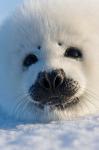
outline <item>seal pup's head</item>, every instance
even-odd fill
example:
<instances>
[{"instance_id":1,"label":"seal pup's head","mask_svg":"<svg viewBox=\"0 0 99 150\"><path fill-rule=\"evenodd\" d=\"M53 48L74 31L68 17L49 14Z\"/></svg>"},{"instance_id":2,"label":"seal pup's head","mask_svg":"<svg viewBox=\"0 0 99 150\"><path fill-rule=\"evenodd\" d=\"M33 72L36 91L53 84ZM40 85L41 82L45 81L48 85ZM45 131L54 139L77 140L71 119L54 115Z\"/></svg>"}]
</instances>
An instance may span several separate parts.
<instances>
[{"instance_id":1,"label":"seal pup's head","mask_svg":"<svg viewBox=\"0 0 99 150\"><path fill-rule=\"evenodd\" d=\"M9 114L21 119L28 121L47 121L54 120L71 119L75 117L83 116L87 114L95 112L97 107L99 103L97 99L98 87L98 81L99 69L97 68L99 60L98 61L99 56L98 27L95 21L95 16L93 21L94 12L91 8L91 4L89 3L87 8L84 3L78 0L73 1L71 0L42 0L42 2L39 0L29 0L16 10L15 14L6 21L4 25L1 29L2 36L0 36L0 47L2 52L0 52L0 59L2 66L1 81L2 95L3 99L0 100L0 104ZM87 15L89 10L89 16Z\"/></svg>"}]
</instances>

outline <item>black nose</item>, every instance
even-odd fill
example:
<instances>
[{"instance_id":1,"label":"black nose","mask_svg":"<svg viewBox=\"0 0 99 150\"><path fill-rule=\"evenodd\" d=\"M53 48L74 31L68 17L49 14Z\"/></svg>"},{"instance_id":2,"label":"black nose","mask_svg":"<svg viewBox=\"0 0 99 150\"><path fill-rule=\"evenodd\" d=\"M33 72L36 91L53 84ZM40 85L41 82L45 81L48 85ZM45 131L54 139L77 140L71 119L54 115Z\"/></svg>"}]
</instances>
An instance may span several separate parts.
<instances>
[{"instance_id":1,"label":"black nose","mask_svg":"<svg viewBox=\"0 0 99 150\"><path fill-rule=\"evenodd\" d=\"M58 69L56 70L51 71L53 72L49 72L43 71L45 72L40 73L39 82L42 87L46 89L50 89L48 90L53 89L55 89L60 86L63 82L65 75L64 71L62 69Z\"/></svg>"},{"instance_id":2,"label":"black nose","mask_svg":"<svg viewBox=\"0 0 99 150\"><path fill-rule=\"evenodd\" d=\"M62 108L63 108L65 104L66 108L71 102L72 104L76 102L74 98L73 100L73 97L77 92L80 88L79 82L74 80L75 79L66 76L65 72L61 69L57 69L50 72L44 71L45 72L40 72L38 75L36 82L30 87L29 91L31 98L32 96L33 101L38 102L37 104L41 107L41 106L48 105L52 105L58 107L58 106Z\"/></svg>"}]
</instances>

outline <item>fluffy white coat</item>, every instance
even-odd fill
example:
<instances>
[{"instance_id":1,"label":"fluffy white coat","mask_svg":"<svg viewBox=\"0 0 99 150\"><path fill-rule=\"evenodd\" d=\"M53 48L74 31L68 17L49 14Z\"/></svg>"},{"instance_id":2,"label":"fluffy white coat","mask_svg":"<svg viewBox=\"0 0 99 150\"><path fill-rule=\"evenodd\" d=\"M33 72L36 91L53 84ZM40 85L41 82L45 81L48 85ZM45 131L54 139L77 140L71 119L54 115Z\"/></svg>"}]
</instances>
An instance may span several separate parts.
<instances>
[{"instance_id":1,"label":"fluffy white coat","mask_svg":"<svg viewBox=\"0 0 99 150\"><path fill-rule=\"evenodd\" d=\"M0 28L0 106L7 115L12 116L19 119L27 121L44 121L57 120L72 119L76 117L84 116L88 114L99 112L99 47L99 4L98 0L41 0L27 0L15 11L13 15L8 18ZM69 108L63 111L60 111L56 109L54 111L50 111L49 107L46 106L43 111L35 107L29 96L28 91L29 88L35 81L39 72L39 71L57 69L59 68L63 68L67 76L73 77L75 79L80 82L81 87L81 91L77 95L82 94L80 102L77 106ZM70 46L75 46L81 48L84 56L83 60L80 62L64 57L64 51ZM37 56L39 60L36 64L31 66L28 70L24 70L22 63L25 57L28 53L33 53ZM41 46L41 51L36 47ZM61 41L62 46L57 45Z\"/></svg>"}]
</instances>

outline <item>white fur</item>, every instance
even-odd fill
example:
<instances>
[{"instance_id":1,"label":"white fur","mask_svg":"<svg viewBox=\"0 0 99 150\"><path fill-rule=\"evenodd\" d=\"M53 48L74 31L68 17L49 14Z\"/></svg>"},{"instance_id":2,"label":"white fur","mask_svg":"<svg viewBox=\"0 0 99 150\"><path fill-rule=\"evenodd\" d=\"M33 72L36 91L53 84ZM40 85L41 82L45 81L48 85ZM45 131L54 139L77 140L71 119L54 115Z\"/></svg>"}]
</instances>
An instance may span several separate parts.
<instances>
[{"instance_id":1,"label":"white fur","mask_svg":"<svg viewBox=\"0 0 99 150\"><path fill-rule=\"evenodd\" d=\"M55 120L72 119L75 117L86 116L84 115L95 113L99 110L99 86L98 88L99 82L99 4L98 0L41 0L28 0L18 8L13 15L8 18L4 23L0 30L0 98L0 105L5 112L9 115L25 121L46 121ZM73 77L75 79L80 83L81 87L80 93L76 93L82 95L80 101L79 105L67 109L63 111L56 110L50 112L50 108L46 106L43 111L34 106L31 98L27 96L29 87L35 82L37 76L40 71L47 70L57 69L59 68L63 68L67 76ZM64 51L70 46L75 46L81 48L83 52L84 58L81 62L68 58L64 57ZM31 66L28 70L24 70L22 63L25 57L28 53L33 53L37 56L39 60L36 64ZM58 42L62 42L64 44L62 46L58 46ZM41 50L37 49L38 45L42 46Z\"/></svg>"}]
</instances>

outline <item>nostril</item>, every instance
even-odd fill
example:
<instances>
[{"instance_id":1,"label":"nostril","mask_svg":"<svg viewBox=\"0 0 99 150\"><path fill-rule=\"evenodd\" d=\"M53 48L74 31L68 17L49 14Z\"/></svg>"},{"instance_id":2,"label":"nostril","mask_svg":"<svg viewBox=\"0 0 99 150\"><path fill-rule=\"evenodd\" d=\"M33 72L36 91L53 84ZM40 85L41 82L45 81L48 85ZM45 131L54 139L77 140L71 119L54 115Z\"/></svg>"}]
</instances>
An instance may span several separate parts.
<instances>
[{"instance_id":1,"label":"nostril","mask_svg":"<svg viewBox=\"0 0 99 150\"><path fill-rule=\"evenodd\" d=\"M42 80L42 86L47 89L50 89L51 88L50 81L45 78Z\"/></svg>"},{"instance_id":2,"label":"nostril","mask_svg":"<svg viewBox=\"0 0 99 150\"><path fill-rule=\"evenodd\" d=\"M53 90L54 88L54 90L60 86L63 82L65 77L64 71L62 69L59 69L55 70L51 71L53 72L49 72L45 71L40 73L39 74L38 78L40 79L38 79L40 86L48 90Z\"/></svg>"},{"instance_id":3,"label":"nostril","mask_svg":"<svg viewBox=\"0 0 99 150\"><path fill-rule=\"evenodd\" d=\"M59 75L57 75L54 81L54 88L56 88L60 86L63 82L63 77Z\"/></svg>"},{"instance_id":4,"label":"nostril","mask_svg":"<svg viewBox=\"0 0 99 150\"><path fill-rule=\"evenodd\" d=\"M42 87L46 89L51 89L51 85L48 73L46 72L42 72L44 73L39 74L39 82Z\"/></svg>"}]
</instances>

